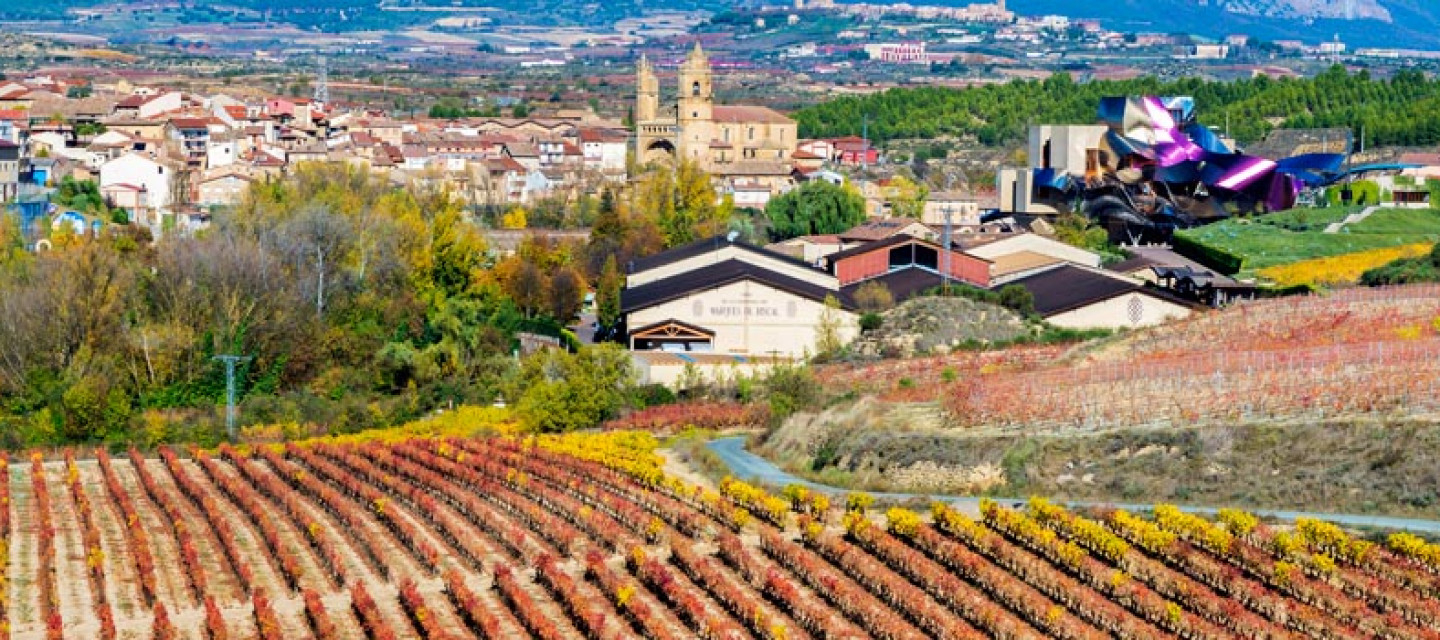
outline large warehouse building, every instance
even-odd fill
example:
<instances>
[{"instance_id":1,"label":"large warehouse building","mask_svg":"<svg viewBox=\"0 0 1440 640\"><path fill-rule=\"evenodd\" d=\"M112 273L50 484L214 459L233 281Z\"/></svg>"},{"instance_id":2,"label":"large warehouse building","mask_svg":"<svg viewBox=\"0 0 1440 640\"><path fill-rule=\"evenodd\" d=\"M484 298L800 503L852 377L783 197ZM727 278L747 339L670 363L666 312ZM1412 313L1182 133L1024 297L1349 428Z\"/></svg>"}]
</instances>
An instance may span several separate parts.
<instances>
[{"instance_id":1,"label":"large warehouse building","mask_svg":"<svg viewBox=\"0 0 1440 640\"><path fill-rule=\"evenodd\" d=\"M630 349L709 353L747 357L754 356L797 358L814 353L821 328L828 321L843 342L858 334L857 316L835 277L798 260L718 236L676 248L632 263L622 298ZM839 306L827 309L826 298L833 298Z\"/></svg>"}]
</instances>

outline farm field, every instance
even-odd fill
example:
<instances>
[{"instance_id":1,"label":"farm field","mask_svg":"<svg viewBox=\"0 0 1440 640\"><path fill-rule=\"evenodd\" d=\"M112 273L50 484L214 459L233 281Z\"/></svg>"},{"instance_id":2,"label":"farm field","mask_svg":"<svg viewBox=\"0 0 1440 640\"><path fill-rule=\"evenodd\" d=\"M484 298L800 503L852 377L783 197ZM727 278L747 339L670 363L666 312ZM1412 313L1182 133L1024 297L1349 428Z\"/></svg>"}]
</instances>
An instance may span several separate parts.
<instances>
[{"instance_id":1,"label":"farm field","mask_svg":"<svg viewBox=\"0 0 1440 640\"><path fill-rule=\"evenodd\" d=\"M1032 346L873 363L826 365L816 375L833 392L871 394L886 402L940 402L952 426L962 429L1037 433L1079 429L1088 431L1139 426L1189 426L1263 420L1369 415L1434 410L1440 402L1440 286L1415 285L1256 301L1123 336L1079 354L1065 346Z\"/></svg>"},{"instance_id":2,"label":"farm field","mask_svg":"<svg viewBox=\"0 0 1440 640\"><path fill-rule=\"evenodd\" d=\"M518 439L428 439L291 445L188 455L76 457L5 461L3 490L7 628L12 638L991 638L1437 637L1440 614L1440 547L1404 534L1375 545L1315 520L1282 530L1230 510L1211 522L1160 504L1148 517L1117 511L1081 515L1036 498L1020 509L986 502L977 518L937 505L928 515L895 508L881 515L861 493L835 500L792 487L777 495L729 478L712 491L663 476L654 438L641 432Z\"/></svg>"},{"instance_id":3,"label":"farm field","mask_svg":"<svg viewBox=\"0 0 1440 640\"><path fill-rule=\"evenodd\" d=\"M1338 233L1323 233L1327 224L1338 221L1358 209L1337 207L1329 209L1306 209L1271 214L1251 219L1235 219L1177 233L1186 238L1242 257L1244 262L1238 277L1252 277L1261 269L1308 260L1418 243L1433 243L1440 239L1440 209L1382 209L1358 223L1347 225Z\"/></svg>"}]
</instances>

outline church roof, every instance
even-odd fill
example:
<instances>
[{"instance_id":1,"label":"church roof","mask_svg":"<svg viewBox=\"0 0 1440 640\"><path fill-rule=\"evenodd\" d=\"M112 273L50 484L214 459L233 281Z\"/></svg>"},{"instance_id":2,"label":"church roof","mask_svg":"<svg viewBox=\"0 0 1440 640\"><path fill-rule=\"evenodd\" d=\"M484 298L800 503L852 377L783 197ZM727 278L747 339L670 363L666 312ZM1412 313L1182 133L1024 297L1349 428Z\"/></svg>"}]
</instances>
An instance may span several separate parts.
<instances>
[{"instance_id":1,"label":"church roof","mask_svg":"<svg viewBox=\"0 0 1440 640\"><path fill-rule=\"evenodd\" d=\"M794 121L779 112L767 107L758 106L718 105L713 107L712 113L714 122L747 123L783 124L793 123Z\"/></svg>"}]
</instances>

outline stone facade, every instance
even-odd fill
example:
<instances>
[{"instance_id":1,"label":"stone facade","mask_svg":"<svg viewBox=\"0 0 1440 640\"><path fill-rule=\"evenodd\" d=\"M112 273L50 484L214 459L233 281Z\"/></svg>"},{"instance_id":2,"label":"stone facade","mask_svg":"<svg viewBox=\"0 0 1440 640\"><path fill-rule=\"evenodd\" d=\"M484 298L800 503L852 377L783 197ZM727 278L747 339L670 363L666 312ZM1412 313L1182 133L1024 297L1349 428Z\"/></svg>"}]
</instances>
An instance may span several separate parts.
<instances>
[{"instance_id":1,"label":"stone facade","mask_svg":"<svg viewBox=\"0 0 1440 640\"><path fill-rule=\"evenodd\" d=\"M713 72L708 58L698 43L678 70L678 94L673 102L662 103L659 82L652 65L643 57L638 64L635 110L636 134L636 158L643 163L663 163L683 160L696 163L725 187L762 185L777 193L792 183L793 157L798 143L796 122L768 107L715 105L713 95Z\"/></svg>"}]
</instances>

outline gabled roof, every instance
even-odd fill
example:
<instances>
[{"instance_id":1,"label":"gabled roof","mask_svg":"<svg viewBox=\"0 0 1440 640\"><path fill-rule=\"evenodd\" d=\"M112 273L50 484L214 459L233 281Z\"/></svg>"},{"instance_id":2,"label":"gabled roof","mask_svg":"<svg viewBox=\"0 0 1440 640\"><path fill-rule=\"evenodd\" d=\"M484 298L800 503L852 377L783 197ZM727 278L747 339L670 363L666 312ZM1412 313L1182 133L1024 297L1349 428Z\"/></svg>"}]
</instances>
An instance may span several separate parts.
<instances>
[{"instance_id":1,"label":"gabled roof","mask_svg":"<svg viewBox=\"0 0 1440 640\"><path fill-rule=\"evenodd\" d=\"M714 106L712 110L712 117L715 122L748 123L783 124L793 123L794 121L775 110L767 107L755 106L723 105L725 106Z\"/></svg>"},{"instance_id":2,"label":"gabled roof","mask_svg":"<svg viewBox=\"0 0 1440 640\"><path fill-rule=\"evenodd\" d=\"M875 220L864 223L837 235L843 240L853 240L865 242L880 240L901 234L904 229L913 225L919 224L924 225L918 220L907 218L890 218L892 219Z\"/></svg>"},{"instance_id":3,"label":"gabled roof","mask_svg":"<svg viewBox=\"0 0 1440 640\"><path fill-rule=\"evenodd\" d=\"M740 241L730 241L724 236L715 236L677 247L643 258L632 261L627 272L632 274L646 271L732 246L763 256L811 269L813 266L801 260Z\"/></svg>"},{"instance_id":4,"label":"gabled roof","mask_svg":"<svg viewBox=\"0 0 1440 640\"><path fill-rule=\"evenodd\" d=\"M881 275L852 283L842 288L842 292L849 298L853 299L855 293L863 286L873 283L878 283L883 286L890 292L895 303L903 302L927 290L941 286L945 281L938 272L913 266L895 270ZM951 285L955 287L972 287L974 286L952 277Z\"/></svg>"},{"instance_id":5,"label":"gabled roof","mask_svg":"<svg viewBox=\"0 0 1440 640\"><path fill-rule=\"evenodd\" d=\"M843 308L853 310L855 306L852 298L842 292L804 281L739 260L731 259L717 264L690 271L622 291L621 298L622 313L629 313L661 304L696 293L743 281L754 281L802 297L822 303L828 296L835 296Z\"/></svg>"},{"instance_id":6,"label":"gabled roof","mask_svg":"<svg viewBox=\"0 0 1440 640\"><path fill-rule=\"evenodd\" d=\"M846 259L879 250L905 244L922 244L934 249L938 252L943 251L943 247L939 244L925 239L905 234L895 234L884 239L867 243L831 254L824 259L828 265L833 266ZM993 261L965 253L952 241L950 249L951 253L963 256L968 259L988 263Z\"/></svg>"},{"instance_id":7,"label":"gabled roof","mask_svg":"<svg viewBox=\"0 0 1440 640\"><path fill-rule=\"evenodd\" d=\"M1139 293L1174 304L1190 307L1199 307L1195 303L1146 287L1120 276L1068 264L1062 265L1006 284L1024 286L1033 294L1036 313L1047 317L1088 306L1130 293Z\"/></svg>"},{"instance_id":8,"label":"gabled roof","mask_svg":"<svg viewBox=\"0 0 1440 640\"><path fill-rule=\"evenodd\" d=\"M685 330L695 335L715 336L716 332L712 330L672 318L667 320L650 324L630 330L629 334L633 336L668 327L674 327Z\"/></svg>"}]
</instances>

